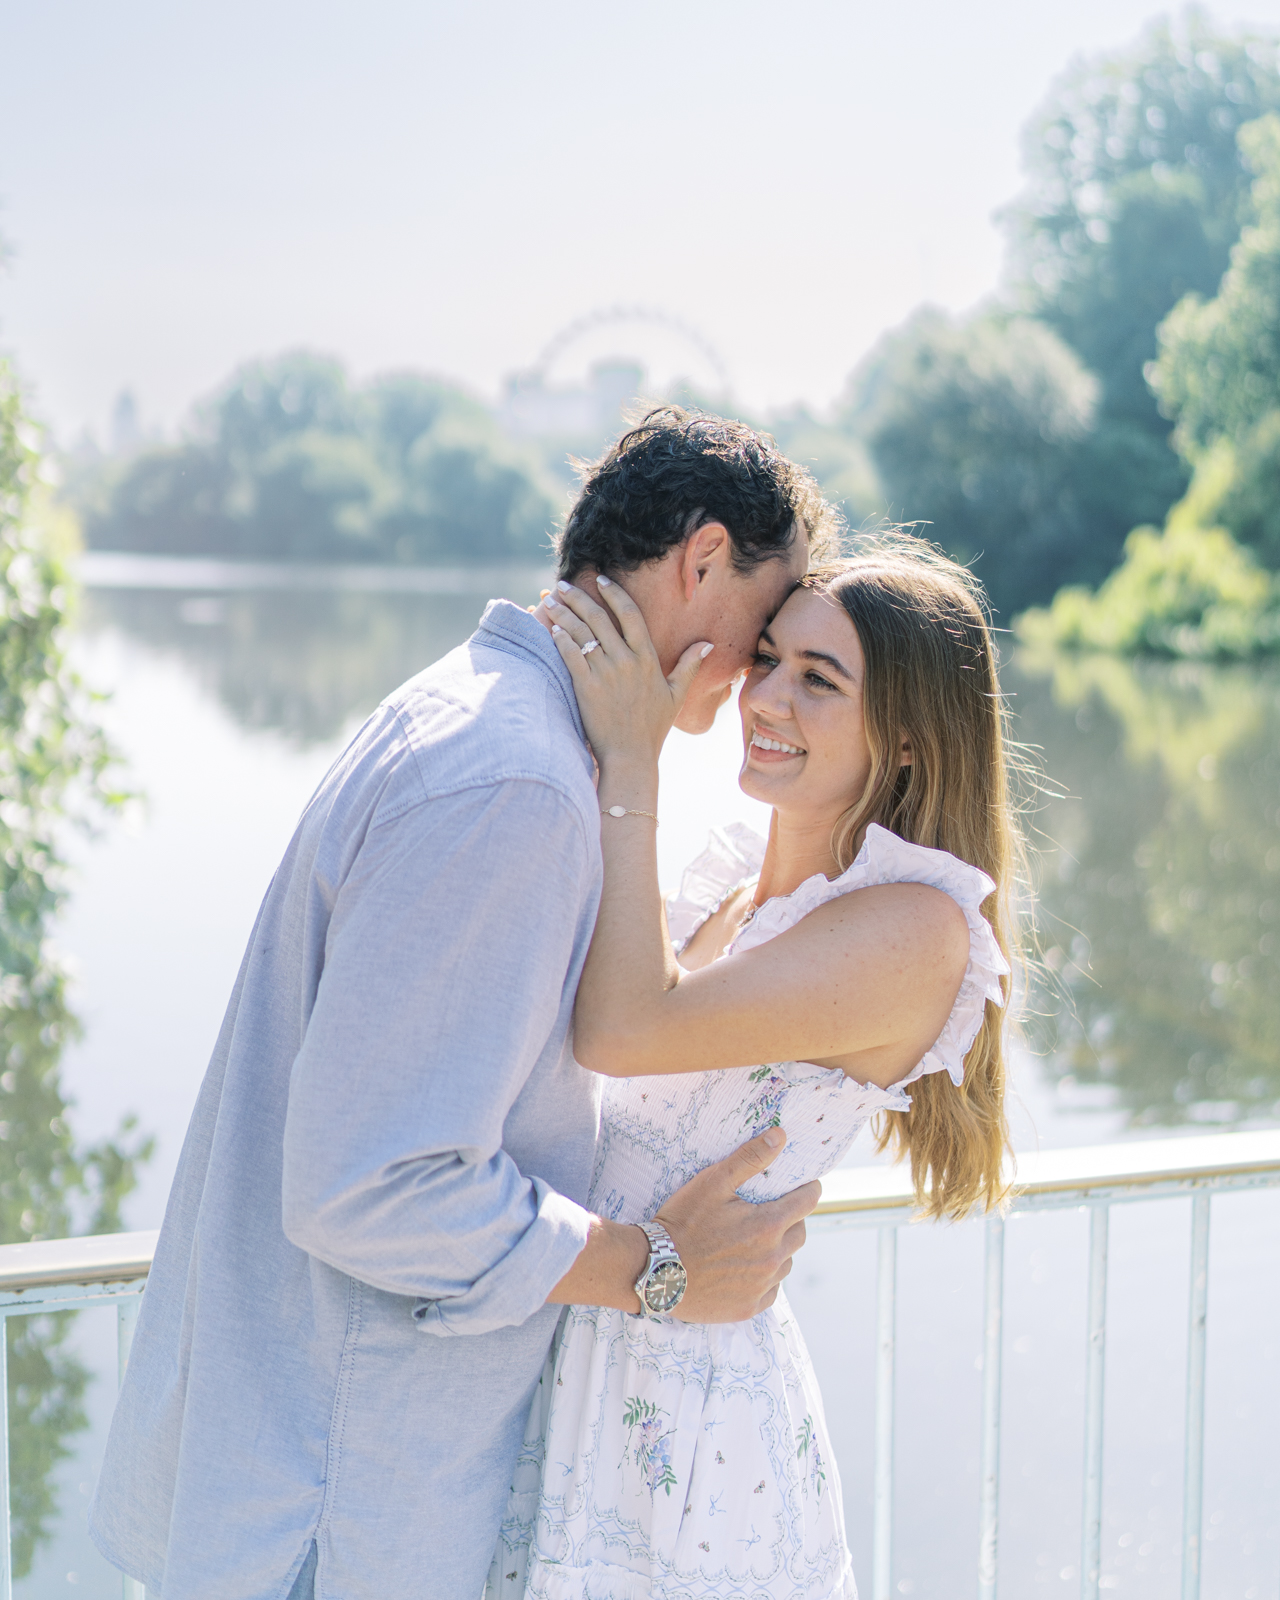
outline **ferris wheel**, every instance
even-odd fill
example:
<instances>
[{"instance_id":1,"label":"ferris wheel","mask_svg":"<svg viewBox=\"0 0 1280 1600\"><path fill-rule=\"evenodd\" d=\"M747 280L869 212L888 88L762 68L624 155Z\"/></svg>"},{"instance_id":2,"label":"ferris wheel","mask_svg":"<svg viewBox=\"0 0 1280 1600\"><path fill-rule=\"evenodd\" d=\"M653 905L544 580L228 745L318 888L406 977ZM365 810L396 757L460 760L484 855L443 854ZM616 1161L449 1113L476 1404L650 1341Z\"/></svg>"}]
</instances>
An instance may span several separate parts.
<instances>
[{"instance_id":1,"label":"ferris wheel","mask_svg":"<svg viewBox=\"0 0 1280 1600\"><path fill-rule=\"evenodd\" d=\"M696 353L703 365L712 373L721 392L727 393L731 387L727 366L719 352L707 338L680 318L659 308L637 305L615 305L597 309L571 322L553 336L542 349L530 370L530 375L546 382L554 368L575 348L590 341L593 335L606 328L643 325L661 330L689 352Z\"/></svg>"}]
</instances>

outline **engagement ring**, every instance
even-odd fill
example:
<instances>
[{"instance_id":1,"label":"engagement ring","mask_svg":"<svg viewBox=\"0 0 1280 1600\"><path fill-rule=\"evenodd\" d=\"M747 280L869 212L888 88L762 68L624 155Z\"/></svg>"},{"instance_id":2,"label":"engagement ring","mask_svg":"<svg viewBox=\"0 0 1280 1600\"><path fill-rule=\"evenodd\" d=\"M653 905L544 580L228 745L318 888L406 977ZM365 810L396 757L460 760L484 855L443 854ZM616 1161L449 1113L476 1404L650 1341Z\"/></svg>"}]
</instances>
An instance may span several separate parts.
<instances>
[{"instance_id":1,"label":"engagement ring","mask_svg":"<svg viewBox=\"0 0 1280 1600\"><path fill-rule=\"evenodd\" d=\"M581 654L587 655L599 647L600 641L595 638L591 638L586 643L581 646Z\"/></svg>"}]
</instances>

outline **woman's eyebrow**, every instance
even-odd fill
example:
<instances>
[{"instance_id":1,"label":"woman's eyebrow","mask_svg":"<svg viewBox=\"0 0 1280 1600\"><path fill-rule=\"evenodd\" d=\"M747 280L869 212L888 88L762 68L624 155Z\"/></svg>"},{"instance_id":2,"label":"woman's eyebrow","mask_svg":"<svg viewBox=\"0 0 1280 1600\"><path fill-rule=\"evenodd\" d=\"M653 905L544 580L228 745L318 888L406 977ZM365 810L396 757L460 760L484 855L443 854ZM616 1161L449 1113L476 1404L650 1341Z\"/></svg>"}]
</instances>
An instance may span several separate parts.
<instances>
[{"instance_id":1,"label":"woman's eyebrow","mask_svg":"<svg viewBox=\"0 0 1280 1600\"><path fill-rule=\"evenodd\" d=\"M839 675L852 684L855 680L853 676L842 664L837 658L824 652L809 650L803 650L796 652L800 657L807 660L825 662Z\"/></svg>"}]
</instances>

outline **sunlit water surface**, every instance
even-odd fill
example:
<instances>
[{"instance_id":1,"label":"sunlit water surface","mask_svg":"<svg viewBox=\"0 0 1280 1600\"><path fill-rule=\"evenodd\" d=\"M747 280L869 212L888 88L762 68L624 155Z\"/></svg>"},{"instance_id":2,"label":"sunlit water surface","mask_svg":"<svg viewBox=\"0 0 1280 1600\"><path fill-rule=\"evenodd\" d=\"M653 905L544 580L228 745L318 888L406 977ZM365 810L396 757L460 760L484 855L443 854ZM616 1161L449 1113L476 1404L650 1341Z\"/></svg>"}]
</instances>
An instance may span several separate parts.
<instances>
[{"instance_id":1,"label":"sunlit water surface","mask_svg":"<svg viewBox=\"0 0 1280 1600\"><path fill-rule=\"evenodd\" d=\"M1280 1093L1280 680L1267 671L1017 659L1004 669L1018 731L1046 776L1034 815L1045 966L1015 1065L1015 1142L1022 1150L1274 1122ZM74 648L88 681L112 694L106 714L141 799L100 839L77 846L78 884L59 941L75 965L84 1039L66 1052L63 1078L81 1139L112 1132L126 1110L157 1136L157 1151L127 1209L130 1227L158 1226L191 1107L257 905L311 790L379 697L471 633L485 596L94 589L86 598ZM973 1593L977 1533L982 1235L969 1227L908 1229L901 1241L894 1593L947 1600ZM1175 1594L1179 1547L1188 1206L1174 1202L1119 1207L1112 1218L1103 1589L1150 1600ZM1007 1597L1078 1592L1086 1220L1073 1212L1009 1225L1000 1593ZM1205 1596L1274 1596L1280 1583L1277 1302L1280 1201L1257 1194L1215 1201L1210 1332ZM823 1381L862 1590L869 1594L874 1236L844 1229L814 1235L788 1285ZM96 1375L88 1396L92 1422L58 1472L62 1520L17 1594L118 1596L119 1580L90 1547L83 1522L113 1397L110 1313L82 1314L74 1340ZM767 813L736 789L741 740L732 704L703 739L673 735L663 759L661 871L672 886L713 823L738 817L763 830Z\"/></svg>"}]
</instances>

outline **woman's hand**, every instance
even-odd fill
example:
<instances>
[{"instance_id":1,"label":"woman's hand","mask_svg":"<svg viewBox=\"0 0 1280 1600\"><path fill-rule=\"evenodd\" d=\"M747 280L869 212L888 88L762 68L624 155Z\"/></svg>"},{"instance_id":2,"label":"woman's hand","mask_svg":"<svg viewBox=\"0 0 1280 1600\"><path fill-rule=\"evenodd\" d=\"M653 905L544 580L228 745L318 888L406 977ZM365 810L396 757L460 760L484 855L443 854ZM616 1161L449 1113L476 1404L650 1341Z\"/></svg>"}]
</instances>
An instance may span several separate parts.
<instances>
[{"instance_id":1,"label":"woman's hand","mask_svg":"<svg viewBox=\"0 0 1280 1600\"><path fill-rule=\"evenodd\" d=\"M656 764L662 745L682 706L702 661L714 647L709 643L695 643L685 650L670 676L665 675L638 606L618 585L601 575L596 579L609 611L574 586L560 581L543 603L553 623L552 636L570 672L584 726L602 772L607 765L637 761Z\"/></svg>"}]
</instances>

